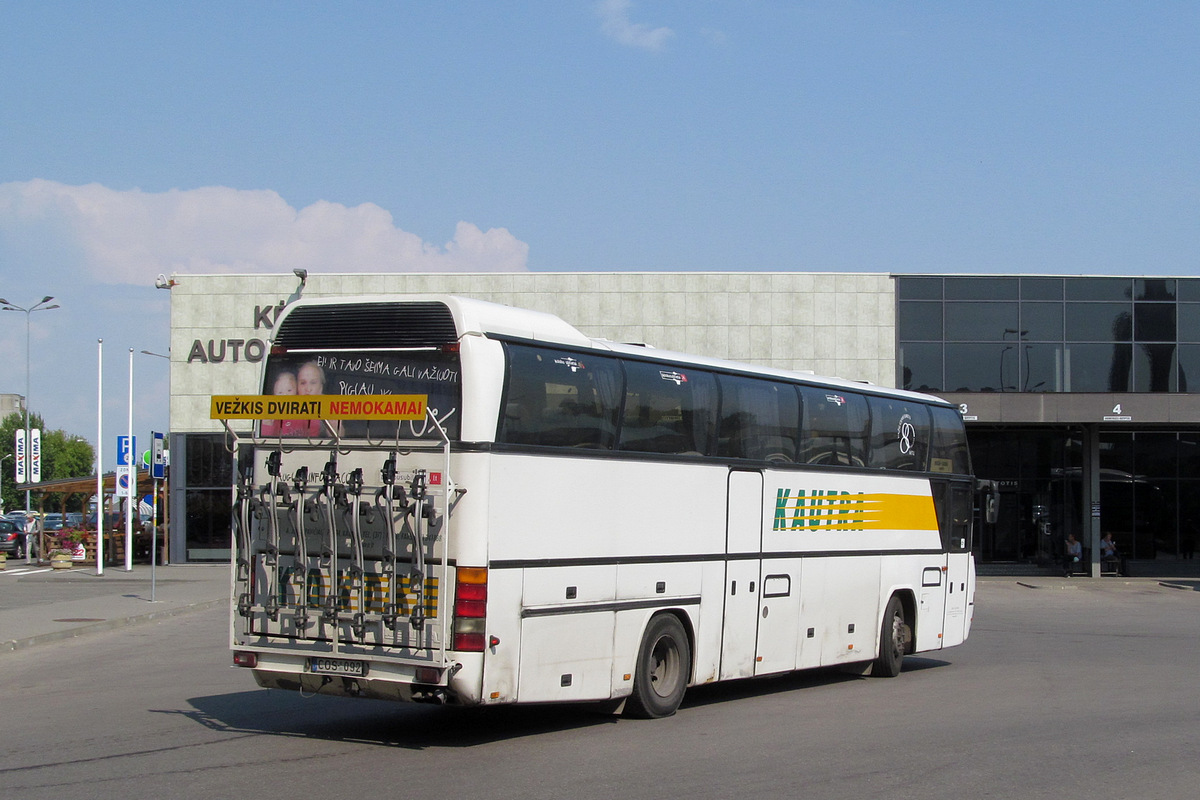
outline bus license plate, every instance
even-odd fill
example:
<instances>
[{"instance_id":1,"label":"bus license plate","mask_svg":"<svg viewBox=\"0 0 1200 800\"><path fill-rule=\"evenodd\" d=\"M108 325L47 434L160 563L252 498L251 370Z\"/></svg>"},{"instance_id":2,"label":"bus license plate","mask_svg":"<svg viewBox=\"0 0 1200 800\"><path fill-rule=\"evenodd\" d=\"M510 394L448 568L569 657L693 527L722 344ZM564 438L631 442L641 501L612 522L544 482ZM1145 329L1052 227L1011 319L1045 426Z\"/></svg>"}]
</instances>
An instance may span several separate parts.
<instances>
[{"instance_id":1,"label":"bus license plate","mask_svg":"<svg viewBox=\"0 0 1200 800\"><path fill-rule=\"evenodd\" d=\"M367 666L366 662L332 658L313 657L308 660L310 673L323 674L357 676L361 677L367 675Z\"/></svg>"}]
</instances>

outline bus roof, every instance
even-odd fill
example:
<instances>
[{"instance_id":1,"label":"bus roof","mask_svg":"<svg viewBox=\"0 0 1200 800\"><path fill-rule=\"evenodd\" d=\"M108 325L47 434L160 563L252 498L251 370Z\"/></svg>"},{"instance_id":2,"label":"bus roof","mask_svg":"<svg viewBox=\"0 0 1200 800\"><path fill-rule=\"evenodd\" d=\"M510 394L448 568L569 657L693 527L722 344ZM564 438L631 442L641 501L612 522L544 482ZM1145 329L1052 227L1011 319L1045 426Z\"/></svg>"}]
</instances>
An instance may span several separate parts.
<instances>
[{"instance_id":1,"label":"bus roof","mask_svg":"<svg viewBox=\"0 0 1200 800\"><path fill-rule=\"evenodd\" d=\"M617 343L609 340L589 337L556 315L462 296L437 294L384 294L376 295L301 299L285 308L285 315L300 307L394 304L412 302L444 304L451 314L459 337L471 335L555 344L576 349L596 350L638 359L664 361L729 372L779 378L844 390L907 398L940 405L951 405L946 401L935 396L832 377L710 357L658 349L650 345Z\"/></svg>"}]
</instances>

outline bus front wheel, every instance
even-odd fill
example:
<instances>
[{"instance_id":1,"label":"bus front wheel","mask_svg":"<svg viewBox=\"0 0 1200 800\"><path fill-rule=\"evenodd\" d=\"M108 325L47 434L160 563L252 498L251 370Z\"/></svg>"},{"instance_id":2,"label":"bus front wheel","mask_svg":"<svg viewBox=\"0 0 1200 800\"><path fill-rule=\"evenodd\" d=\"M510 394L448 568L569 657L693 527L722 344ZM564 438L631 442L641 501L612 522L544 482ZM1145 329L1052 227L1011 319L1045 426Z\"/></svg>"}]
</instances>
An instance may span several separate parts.
<instances>
[{"instance_id":1,"label":"bus front wheel","mask_svg":"<svg viewBox=\"0 0 1200 800\"><path fill-rule=\"evenodd\" d=\"M904 606L899 597L894 595L890 599L886 608L881 628L879 654L873 666L872 675L886 677L895 677L900 673L904 656L911 638L911 628L905 617Z\"/></svg>"},{"instance_id":2,"label":"bus front wheel","mask_svg":"<svg viewBox=\"0 0 1200 800\"><path fill-rule=\"evenodd\" d=\"M634 673L633 691L628 701L626 710L629 716L646 719L666 717L675 713L681 703L688 682L691 659L690 647L686 632L678 619L672 614L662 614L652 619L643 636Z\"/></svg>"}]
</instances>

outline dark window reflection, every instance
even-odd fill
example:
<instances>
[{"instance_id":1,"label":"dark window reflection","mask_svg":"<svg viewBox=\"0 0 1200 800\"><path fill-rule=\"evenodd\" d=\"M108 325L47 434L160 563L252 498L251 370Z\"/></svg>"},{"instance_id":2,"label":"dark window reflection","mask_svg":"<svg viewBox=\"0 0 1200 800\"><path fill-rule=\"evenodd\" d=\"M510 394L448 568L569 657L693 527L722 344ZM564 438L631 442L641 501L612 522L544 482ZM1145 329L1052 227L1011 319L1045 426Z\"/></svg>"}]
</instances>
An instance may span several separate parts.
<instances>
[{"instance_id":1,"label":"dark window reflection","mask_svg":"<svg viewBox=\"0 0 1200 800\"><path fill-rule=\"evenodd\" d=\"M230 519L232 502L229 489L221 490L189 490L185 492L186 526L187 535L186 544L188 561L228 561L230 554Z\"/></svg>"},{"instance_id":2,"label":"dark window reflection","mask_svg":"<svg viewBox=\"0 0 1200 800\"><path fill-rule=\"evenodd\" d=\"M1131 299L1132 293L1132 281L1128 278L1065 278L1066 296L1067 301L1118 301Z\"/></svg>"},{"instance_id":3,"label":"dark window reflection","mask_svg":"<svg viewBox=\"0 0 1200 800\"><path fill-rule=\"evenodd\" d=\"M1134 337L1136 341L1163 342L1176 342L1176 308L1175 304L1151 303L1136 303L1135 308L1135 328Z\"/></svg>"},{"instance_id":4,"label":"dark window reflection","mask_svg":"<svg viewBox=\"0 0 1200 800\"><path fill-rule=\"evenodd\" d=\"M1178 367L1176 359L1176 344L1139 344L1134 346L1134 392L1179 392Z\"/></svg>"},{"instance_id":5,"label":"dark window reflection","mask_svg":"<svg viewBox=\"0 0 1200 800\"><path fill-rule=\"evenodd\" d=\"M1146 301L1174 301L1176 297L1176 279L1155 278L1157 279L1134 279L1134 299Z\"/></svg>"},{"instance_id":6,"label":"dark window reflection","mask_svg":"<svg viewBox=\"0 0 1200 800\"><path fill-rule=\"evenodd\" d=\"M1177 461L1177 436L1175 432L1138 432L1135 437L1133 473L1143 476L1155 476L1155 479L1175 477Z\"/></svg>"},{"instance_id":7,"label":"dark window reflection","mask_svg":"<svg viewBox=\"0 0 1200 800\"><path fill-rule=\"evenodd\" d=\"M1059 342L1063 341L1064 325L1064 307L1062 303L1021 303L1021 328L1027 332L1023 338L1029 341L1052 341Z\"/></svg>"},{"instance_id":8,"label":"dark window reflection","mask_svg":"<svg viewBox=\"0 0 1200 800\"><path fill-rule=\"evenodd\" d=\"M1189 391L1189 375L1195 383L1200 375L1200 344L1187 344L1178 346L1176 355L1177 361L1177 370L1179 386L1178 391L1183 392ZM1200 382L1195 385L1200 386Z\"/></svg>"},{"instance_id":9,"label":"dark window reflection","mask_svg":"<svg viewBox=\"0 0 1200 800\"><path fill-rule=\"evenodd\" d=\"M1200 279L1153 278L955 277L898 278L897 334L908 350L898 363L898 382L907 387L934 391L1137 392L1188 392L1187 375L1200 373ZM929 347L916 348L914 343L930 343Z\"/></svg>"},{"instance_id":10,"label":"dark window reflection","mask_svg":"<svg viewBox=\"0 0 1200 800\"><path fill-rule=\"evenodd\" d=\"M905 389L916 391L931 391L936 392L945 391L942 381L942 344L918 343L906 342L899 345L901 372L899 385Z\"/></svg>"},{"instance_id":11,"label":"dark window reflection","mask_svg":"<svg viewBox=\"0 0 1200 800\"><path fill-rule=\"evenodd\" d=\"M1063 297L1063 278L1020 278L1020 295L1022 300L1049 301L1061 301Z\"/></svg>"},{"instance_id":12,"label":"dark window reflection","mask_svg":"<svg viewBox=\"0 0 1200 800\"><path fill-rule=\"evenodd\" d=\"M946 344L946 391L982 391L986 392L1017 391L1021 378L1019 372L1019 343L1015 342L1008 344Z\"/></svg>"},{"instance_id":13,"label":"dark window reflection","mask_svg":"<svg viewBox=\"0 0 1200 800\"><path fill-rule=\"evenodd\" d=\"M942 300L942 277L903 277L897 279L897 293L900 300Z\"/></svg>"},{"instance_id":14,"label":"dark window reflection","mask_svg":"<svg viewBox=\"0 0 1200 800\"><path fill-rule=\"evenodd\" d=\"M1179 462L1179 475L1184 476L1200 476L1200 431L1179 432L1178 450Z\"/></svg>"},{"instance_id":15,"label":"dark window reflection","mask_svg":"<svg viewBox=\"0 0 1200 800\"><path fill-rule=\"evenodd\" d=\"M943 337L942 316L943 304L932 302L916 302L906 301L899 304L897 325L899 339L907 340L941 341Z\"/></svg>"},{"instance_id":16,"label":"dark window reflection","mask_svg":"<svg viewBox=\"0 0 1200 800\"><path fill-rule=\"evenodd\" d=\"M1025 344L1021 348L1023 377L1020 390L1026 392L1062 392L1062 345L1040 344Z\"/></svg>"},{"instance_id":17,"label":"dark window reflection","mask_svg":"<svg viewBox=\"0 0 1200 800\"><path fill-rule=\"evenodd\" d=\"M1178 340L1182 342L1200 342L1200 304L1189 304L1185 303L1177 305L1177 328Z\"/></svg>"},{"instance_id":18,"label":"dark window reflection","mask_svg":"<svg viewBox=\"0 0 1200 800\"><path fill-rule=\"evenodd\" d=\"M1099 303L1077 304L1068 303L1066 307L1066 340L1074 342L1108 342L1115 341L1126 342L1132 340L1132 309L1130 303Z\"/></svg>"},{"instance_id":19,"label":"dark window reflection","mask_svg":"<svg viewBox=\"0 0 1200 800\"><path fill-rule=\"evenodd\" d=\"M1100 467L1104 470L1109 470L1116 474L1109 477L1130 476L1134 471L1134 464L1133 433L1127 433L1104 431L1100 435L1101 439L1099 447Z\"/></svg>"},{"instance_id":20,"label":"dark window reflection","mask_svg":"<svg viewBox=\"0 0 1200 800\"><path fill-rule=\"evenodd\" d=\"M1180 554L1186 558L1194 558L1198 533L1200 529L1200 481L1179 480L1178 485L1178 509L1176 517L1178 525Z\"/></svg>"},{"instance_id":21,"label":"dark window reflection","mask_svg":"<svg viewBox=\"0 0 1200 800\"><path fill-rule=\"evenodd\" d=\"M186 454L185 473L188 487L224 487L227 492L232 484L232 470L231 457L224 444L223 435L194 434L187 436L184 449Z\"/></svg>"},{"instance_id":22,"label":"dark window reflection","mask_svg":"<svg viewBox=\"0 0 1200 800\"><path fill-rule=\"evenodd\" d=\"M946 302L945 307L945 337L947 341L1001 341L1009 337L1015 338L1018 331L1019 319L1018 304L1014 302L1004 303L966 303Z\"/></svg>"},{"instance_id":23,"label":"dark window reflection","mask_svg":"<svg viewBox=\"0 0 1200 800\"><path fill-rule=\"evenodd\" d=\"M1130 391L1132 364L1132 344L1072 344L1068 346L1066 360L1069 365L1069 383L1064 389L1073 392L1126 392Z\"/></svg>"},{"instance_id":24,"label":"dark window reflection","mask_svg":"<svg viewBox=\"0 0 1200 800\"><path fill-rule=\"evenodd\" d=\"M1179 279L1177 283L1177 298L1181 301L1200 302L1200 279Z\"/></svg>"},{"instance_id":25,"label":"dark window reflection","mask_svg":"<svg viewBox=\"0 0 1200 800\"><path fill-rule=\"evenodd\" d=\"M949 277L945 281L945 300L966 300L989 301L1012 300L1018 299L1018 279L1014 278Z\"/></svg>"}]
</instances>

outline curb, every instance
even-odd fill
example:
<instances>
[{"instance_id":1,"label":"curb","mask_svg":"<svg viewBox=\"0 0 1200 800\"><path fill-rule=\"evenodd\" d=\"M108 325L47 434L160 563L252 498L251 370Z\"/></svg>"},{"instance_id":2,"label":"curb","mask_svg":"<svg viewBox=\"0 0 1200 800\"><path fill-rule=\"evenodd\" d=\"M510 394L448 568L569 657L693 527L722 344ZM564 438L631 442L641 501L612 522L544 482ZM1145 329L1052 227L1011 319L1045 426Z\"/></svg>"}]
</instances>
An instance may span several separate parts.
<instances>
[{"instance_id":1,"label":"curb","mask_svg":"<svg viewBox=\"0 0 1200 800\"><path fill-rule=\"evenodd\" d=\"M204 601L143 614L118 618L28 637L0 642L0 654L19 651L40 645L136 625L209 609L229 603L227 597L214 600Z\"/></svg>"}]
</instances>

